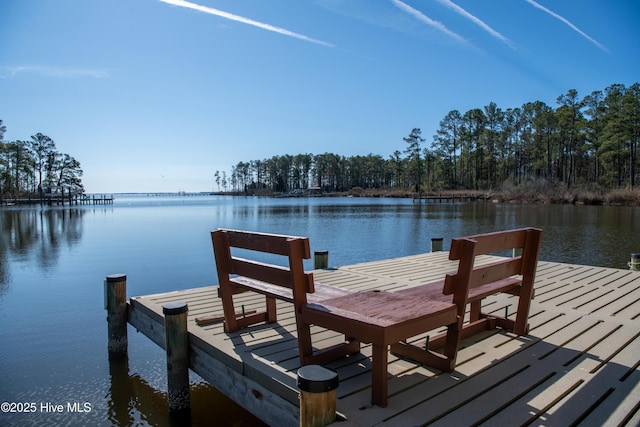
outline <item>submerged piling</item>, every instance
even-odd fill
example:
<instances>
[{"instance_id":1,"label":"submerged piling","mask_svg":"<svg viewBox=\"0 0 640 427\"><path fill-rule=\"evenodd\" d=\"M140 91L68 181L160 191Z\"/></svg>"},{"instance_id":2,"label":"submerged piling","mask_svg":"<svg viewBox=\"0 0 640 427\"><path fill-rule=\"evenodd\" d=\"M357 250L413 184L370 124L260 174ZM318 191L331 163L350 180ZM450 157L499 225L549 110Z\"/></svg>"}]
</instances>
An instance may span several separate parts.
<instances>
[{"instance_id":1,"label":"submerged piling","mask_svg":"<svg viewBox=\"0 0 640 427\"><path fill-rule=\"evenodd\" d=\"M127 332L127 316L126 293L126 274L115 274L107 276L104 284L105 288L105 307L108 313L107 322L108 320L108 344L109 358L119 358L127 356L128 339Z\"/></svg>"},{"instance_id":2,"label":"submerged piling","mask_svg":"<svg viewBox=\"0 0 640 427\"><path fill-rule=\"evenodd\" d=\"M334 371L318 365L309 365L299 368L297 375L297 381L300 392L300 427L321 427L326 426L332 423L336 420L336 390L339 384L338 374Z\"/></svg>"},{"instance_id":3,"label":"submerged piling","mask_svg":"<svg viewBox=\"0 0 640 427\"><path fill-rule=\"evenodd\" d=\"M184 302L174 302L163 305L164 322L165 330L165 338L167 362L168 400L169 414L172 416L177 416L181 417L190 415L189 373L189 353L187 327L187 319L188 305Z\"/></svg>"},{"instance_id":4,"label":"submerged piling","mask_svg":"<svg viewBox=\"0 0 640 427\"><path fill-rule=\"evenodd\" d=\"M431 241L431 252L438 252L443 250L443 238L432 238Z\"/></svg>"}]
</instances>

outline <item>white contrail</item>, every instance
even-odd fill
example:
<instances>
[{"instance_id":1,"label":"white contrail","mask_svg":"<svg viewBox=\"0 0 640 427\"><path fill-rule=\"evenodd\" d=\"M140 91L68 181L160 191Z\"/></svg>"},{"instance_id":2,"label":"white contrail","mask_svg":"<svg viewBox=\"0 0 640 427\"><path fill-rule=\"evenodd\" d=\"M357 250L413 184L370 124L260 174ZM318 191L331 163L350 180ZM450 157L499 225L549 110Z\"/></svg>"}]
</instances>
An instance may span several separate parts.
<instances>
[{"instance_id":1,"label":"white contrail","mask_svg":"<svg viewBox=\"0 0 640 427\"><path fill-rule=\"evenodd\" d=\"M501 41L508 46L513 49L514 49L513 45L509 39L493 29L479 18L473 15L458 5L454 3L450 0L437 0L443 5L452 9L457 13L469 19L475 23L494 37Z\"/></svg>"},{"instance_id":2,"label":"white contrail","mask_svg":"<svg viewBox=\"0 0 640 427\"><path fill-rule=\"evenodd\" d=\"M0 66L0 78L9 78L21 73L30 73L42 75L49 77L62 78L105 78L109 77L108 72L100 70L66 68L55 67L33 66L15 66L11 67L7 66Z\"/></svg>"},{"instance_id":3,"label":"white contrail","mask_svg":"<svg viewBox=\"0 0 640 427\"><path fill-rule=\"evenodd\" d=\"M168 4L188 8L224 18L230 20L246 24L270 31L302 40L318 44L329 47L335 47L332 44L318 40L290 31L286 29L259 22L254 20L233 14L205 6L200 5L183 0L158 0Z\"/></svg>"},{"instance_id":4,"label":"white contrail","mask_svg":"<svg viewBox=\"0 0 640 427\"><path fill-rule=\"evenodd\" d=\"M416 18L422 22L439 30L451 37L464 44L468 44L467 40L466 40L461 36L454 32L448 29L445 25L438 21L433 20L421 12L417 10L403 2L399 0L391 0L394 5L400 9L408 13Z\"/></svg>"},{"instance_id":5,"label":"white contrail","mask_svg":"<svg viewBox=\"0 0 640 427\"><path fill-rule=\"evenodd\" d=\"M585 33L565 18L550 10L533 0L524 0L533 6L547 13L557 19L561 21L577 32L585 38L591 42L600 49L607 53L611 53L610 52L607 47L606 47Z\"/></svg>"}]
</instances>

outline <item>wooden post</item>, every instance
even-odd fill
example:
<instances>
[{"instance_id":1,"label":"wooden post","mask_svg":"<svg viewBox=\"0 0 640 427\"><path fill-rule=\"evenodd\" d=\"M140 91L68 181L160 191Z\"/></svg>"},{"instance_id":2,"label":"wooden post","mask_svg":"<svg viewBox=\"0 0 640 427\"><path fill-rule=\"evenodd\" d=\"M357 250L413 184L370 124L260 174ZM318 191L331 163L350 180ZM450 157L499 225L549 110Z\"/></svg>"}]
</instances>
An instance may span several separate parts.
<instances>
[{"instance_id":1,"label":"wooden post","mask_svg":"<svg viewBox=\"0 0 640 427\"><path fill-rule=\"evenodd\" d=\"M163 313L165 316L164 324L165 328L165 339L167 359L168 397L169 414L172 416L188 416L190 412L189 377L189 347L187 329L187 319L188 305L184 302L174 302L163 305Z\"/></svg>"},{"instance_id":2,"label":"wooden post","mask_svg":"<svg viewBox=\"0 0 640 427\"><path fill-rule=\"evenodd\" d=\"M127 316L126 293L126 275L122 274L114 274L106 277L105 284L105 304L108 314L108 342L109 358L118 358L127 356L128 339L127 332Z\"/></svg>"},{"instance_id":3,"label":"wooden post","mask_svg":"<svg viewBox=\"0 0 640 427\"><path fill-rule=\"evenodd\" d=\"M318 365L307 365L299 369L297 375L297 381L300 392L300 427L320 427L328 425L332 423L336 420L336 389L339 384L338 373Z\"/></svg>"},{"instance_id":4,"label":"wooden post","mask_svg":"<svg viewBox=\"0 0 640 427\"><path fill-rule=\"evenodd\" d=\"M328 268L328 251L315 251L314 254L314 269L323 269Z\"/></svg>"},{"instance_id":5,"label":"wooden post","mask_svg":"<svg viewBox=\"0 0 640 427\"><path fill-rule=\"evenodd\" d=\"M432 238L431 241L431 252L435 252L442 251L443 247L443 238Z\"/></svg>"},{"instance_id":6,"label":"wooden post","mask_svg":"<svg viewBox=\"0 0 640 427\"><path fill-rule=\"evenodd\" d=\"M640 271L640 253L632 253L631 255L631 259L629 263L629 266L632 271Z\"/></svg>"}]
</instances>

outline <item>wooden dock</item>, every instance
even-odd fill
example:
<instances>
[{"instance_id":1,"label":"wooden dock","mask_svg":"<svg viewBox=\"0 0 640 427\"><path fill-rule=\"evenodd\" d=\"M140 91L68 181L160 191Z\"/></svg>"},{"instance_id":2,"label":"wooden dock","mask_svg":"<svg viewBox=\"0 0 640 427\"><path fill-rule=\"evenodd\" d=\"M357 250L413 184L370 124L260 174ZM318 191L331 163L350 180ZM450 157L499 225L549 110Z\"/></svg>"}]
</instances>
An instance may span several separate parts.
<instances>
[{"instance_id":1,"label":"wooden dock","mask_svg":"<svg viewBox=\"0 0 640 427\"><path fill-rule=\"evenodd\" d=\"M89 194L76 194L66 195L57 193L59 194L45 194L45 201L49 204L65 204L65 202L71 205L79 205L91 204L96 205L109 204L113 204L114 199L113 195L99 194L87 195Z\"/></svg>"},{"instance_id":2,"label":"wooden dock","mask_svg":"<svg viewBox=\"0 0 640 427\"><path fill-rule=\"evenodd\" d=\"M87 195L89 194L73 194L51 193L45 193L42 198L38 197L28 198L7 198L0 200L0 206L29 205L63 205L68 204L69 206L76 205L85 205L89 204L96 205L100 205L113 204L114 200L113 195L99 194Z\"/></svg>"},{"instance_id":3,"label":"wooden dock","mask_svg":"<svg viewBox=\"0 0 640 427\"><path fill-rule=\"evenodd\" d=\"M327 365L338 372L340 380L337 395L338 426L489 425L640 425L640 272L598 267L547 262L539 262L536 280L536 295L532 304L529 335L520 337L498 329L464 340L454 373L445 373L389 355L389 403L386 409L371 405L370 346L363 345L361 353ZM162 305L183 300L189 307L188 324L190 347L191 369L211 384L270 425L299 426L297 375L299 364L294 317L289 304L278 302L279 324L254 327L229 334L224 333L221 322L198 327L195 318L223 314L216 286L181 291L131 298L128 304L128 319L131 324L159 345L164 346ZM444 251L315 271L315 280L353 290L376 289L397 290L438 279L455 268ZM513 296L499 295L486 300L483 311L515 313ZM343 340L339 334L316 328L312 339L322 347ZM263 304L263 297L244 294L236 296L247 312Z\"/></svg>"},{"instance_id":4,"label":"wooden dock","mask_svg":"<svg viewBox=\"0 0 640 427\"><path fill-rule=\"evenodd\" d=\"M454 203L455 202L465 202L486 201L490 199L489 195L472 194L441 193L437 194L433 194L425 195L418 196L413 198L413 202L425 200L428 204L428 202L435 202L439 203L448 202Z\"/></svg>"}]
</instances>

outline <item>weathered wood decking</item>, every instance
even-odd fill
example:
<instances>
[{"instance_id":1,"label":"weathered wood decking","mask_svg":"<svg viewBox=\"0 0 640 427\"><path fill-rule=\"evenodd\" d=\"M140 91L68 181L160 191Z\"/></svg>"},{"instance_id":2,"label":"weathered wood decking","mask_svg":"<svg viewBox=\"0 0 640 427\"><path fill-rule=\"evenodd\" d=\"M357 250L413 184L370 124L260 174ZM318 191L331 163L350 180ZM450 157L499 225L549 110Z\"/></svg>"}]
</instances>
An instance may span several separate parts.
<instances>
[{"instance_id":1,"label":"weathered wood decking","mask_svg":"<svg viewBox=\"0 0 640 427\"><path fill-rule=\"evenodd\" d=\"M385 409L370 405L370 346L364 345L361 353L328 365L339 373L337 411L347 420L339 425L572 425L640 425L640 273L626 270L546 262L539 262L536 280L536 296L532 304L529 335L520 337L498 330L464 340L454 373L444 373L389 355L389 405ZM162 305L176 300L189 303L189 326L192 369L210 383L271 425L298 425L298 393L296 385L296 372L299 366L294 318L291 304L278 302L279 325L257 326L230 334L224 334L221 323L200 327L195 322L196 317L223 313L215 286L132 298L129 304L129 322L159 345L164 346ZM396 290L438 279L455 268L443 251L313 272L317 281L354 290L373 289ZM514 297L500 295L485 300L485 311L515 314ZM313 334L314 343L322 346L343 339L339 334L317 328ZM237 297L247 311L263 303L264 297L244 294Z\"/></svg>"}]
</instances>

